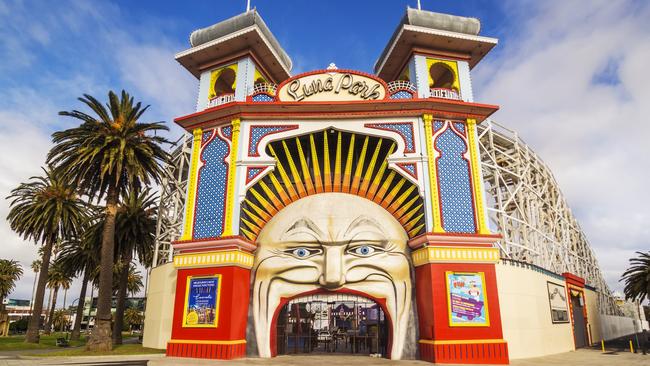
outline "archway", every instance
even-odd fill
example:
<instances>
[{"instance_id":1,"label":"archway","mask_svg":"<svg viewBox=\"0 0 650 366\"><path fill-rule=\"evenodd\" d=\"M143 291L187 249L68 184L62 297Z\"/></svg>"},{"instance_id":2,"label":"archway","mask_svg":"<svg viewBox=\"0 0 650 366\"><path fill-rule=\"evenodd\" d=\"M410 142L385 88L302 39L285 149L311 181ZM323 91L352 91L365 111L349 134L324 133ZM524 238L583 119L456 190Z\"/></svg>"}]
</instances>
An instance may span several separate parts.
<instances>
[{"instance_id":1,"label":"archway","mask_svg":"<svg viewBox=\"0 0 650 366\"><path fill-rule=\"evenodd\" d=\"M359 295L342 293L319 293L313 295L301 296L287 302L279 312L276 322L276 354L329 353L367 355L386 355L389 341L389 320L381 305L371 299Z\"/></svg>"}]
</instances>

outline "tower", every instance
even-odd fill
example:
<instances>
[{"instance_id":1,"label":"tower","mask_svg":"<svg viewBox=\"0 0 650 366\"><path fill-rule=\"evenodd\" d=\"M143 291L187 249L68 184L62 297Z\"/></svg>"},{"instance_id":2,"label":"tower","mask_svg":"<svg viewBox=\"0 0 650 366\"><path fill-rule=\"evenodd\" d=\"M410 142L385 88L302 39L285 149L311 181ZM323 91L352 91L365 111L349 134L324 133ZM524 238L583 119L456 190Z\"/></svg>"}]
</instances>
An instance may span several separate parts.
<instances>
[{"instance_id":1,"label":"tower","mask_svg":"<svg viewBox=\"0 0 650 366\"><path fill-rule=\"evenodd\" d=\"M426 113L422 116L423 140L426 149L428 178L426 202L430 214L426 233L409 241L416 274L416 293L419 322L419 351L422 359L438 363L508 363L507 345L503 338L501 325L495 266L499 259L499 250L494 244L501 236L491 232L487 224L487 213L478 150L477 119L468 111L451 118L442 118ZM475 106L472 89L470 71L497 43L496 39L479 36L480 22L475 19L412 9L408 9L375 65L375 72L383 79L408 81L413 85L419 99L447 99L461 108Z\"/></svg>"}]
</instances>

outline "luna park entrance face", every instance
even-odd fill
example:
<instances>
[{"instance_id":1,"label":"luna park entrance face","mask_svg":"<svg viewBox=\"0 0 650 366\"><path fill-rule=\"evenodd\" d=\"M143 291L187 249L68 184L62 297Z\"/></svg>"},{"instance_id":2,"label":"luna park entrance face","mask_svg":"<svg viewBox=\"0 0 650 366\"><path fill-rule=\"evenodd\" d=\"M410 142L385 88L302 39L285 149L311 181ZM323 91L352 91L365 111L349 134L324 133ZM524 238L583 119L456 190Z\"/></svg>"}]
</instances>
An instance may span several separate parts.
<instances>
[{"instance_id":1,"label":"luna park entrance face","mask_svg":"<svg viewBox=\"0 0 650 366\"><path fill-rule=\"evenodd\" d=\"M380 306L372 300L360 296L345 294L317 294L294 299L288 302L280 311L277 321L277 354L324 353L336 353L387 356L387 350L389 321Z\"/></svg>"}]
</instances>

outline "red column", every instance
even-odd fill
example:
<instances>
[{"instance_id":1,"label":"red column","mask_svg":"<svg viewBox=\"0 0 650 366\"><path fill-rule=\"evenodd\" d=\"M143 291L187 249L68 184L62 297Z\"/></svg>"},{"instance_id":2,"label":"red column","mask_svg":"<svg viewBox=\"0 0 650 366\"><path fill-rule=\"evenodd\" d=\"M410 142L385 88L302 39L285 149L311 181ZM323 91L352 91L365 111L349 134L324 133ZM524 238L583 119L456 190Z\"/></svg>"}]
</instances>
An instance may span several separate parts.
<instances>
[{"instance_id":1,"label":"red column","mask_svg":"<svg viewBox=\"0 0 650 366\"><path fill-rule=\"evenodd\" d=\"M418 313L420 338L419 343L420 359L436 363L475 364L509 364L507 344L503 338L495 269L495 264L499 259L499 251L491 245L499 236L485 235L432 234L425 234L414 239L409 243L414 250L412 254L416 276L416 298ZM473 318L477 309L483 309L484 317ZM460 299L457 294L470 294ZM465 279L471 283L464 283Z\"/></svg>"},{"instance_id":2,"label":"red column","mask_svg":"<svg viewBox=\"0 0 650 366\"><path fill-rule=\"evenodd\" d=\"M199 242L186 241L173 244L177 252L174 258L174 263L178 270L171 339L167 345L166 356L223 359L232 359L246 356L246 332L248 309L250 294L250 270L252 266L254 245L240 237L230 237L211 241ZM216 311L193 310L193 304L197 303L196 298L201 297L200 301L210 303L213 296L212 288L216 283L218 288L214 291ZM206 281L206 287L196 281Z\"/></svg>"}]
</instances>

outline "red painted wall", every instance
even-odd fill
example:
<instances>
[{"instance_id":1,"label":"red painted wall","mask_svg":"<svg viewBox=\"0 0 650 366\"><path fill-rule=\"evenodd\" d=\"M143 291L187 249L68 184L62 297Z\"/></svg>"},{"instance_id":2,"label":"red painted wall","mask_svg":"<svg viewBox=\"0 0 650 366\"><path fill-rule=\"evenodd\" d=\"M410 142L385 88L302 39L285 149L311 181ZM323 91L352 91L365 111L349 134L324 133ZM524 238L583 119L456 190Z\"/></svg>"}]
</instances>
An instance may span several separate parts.
<instances>
[{"instance_id":1,"label":"red painted wall","mask_svg":"<svg viewBox=\"0 0 650 366\"><path fill-rule=\"evenodd\" d=\"M238 340L246 338L247 317L249 302L250 270L234 266L222 267L179 269L177 276L177 284L174 308L174 318L172 328L172 339L183 340ZM186 288L188 276L214 275L221 274L221 286L219 310L218 324L217 328L186 328L182 327Z\"/></svg>"},{"instance_id":2,"label":"red painted wall","mask_svg":"<svg viewBox=\"0 0 650 366\"><path fill-rule=\"evenodd\" d=\"M447 340L503 339L495 269L493 264L468 264L446 263L424 264L416 268L416 288L420 335L420 339ZM489 316L489 326L475 327L449 327L449 320L445 271L468 272L484 272L487 303Z\"/></svg>"}]
</instances>

